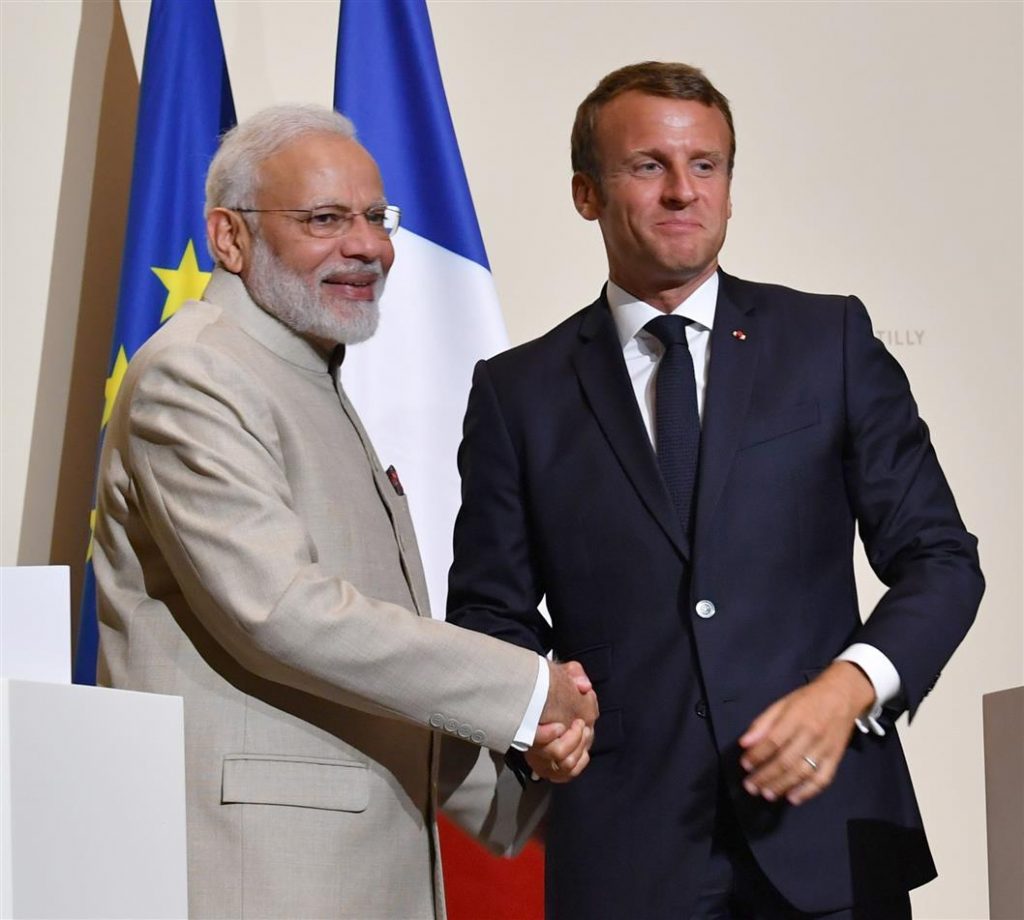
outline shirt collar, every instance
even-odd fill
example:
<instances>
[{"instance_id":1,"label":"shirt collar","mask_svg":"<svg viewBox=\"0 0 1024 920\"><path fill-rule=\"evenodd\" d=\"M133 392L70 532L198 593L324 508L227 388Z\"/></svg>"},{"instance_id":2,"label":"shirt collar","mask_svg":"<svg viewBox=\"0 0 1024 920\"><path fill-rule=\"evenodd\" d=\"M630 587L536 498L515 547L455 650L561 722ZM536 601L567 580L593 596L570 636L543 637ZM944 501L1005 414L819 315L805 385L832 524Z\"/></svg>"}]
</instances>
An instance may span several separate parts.
<instances>
[{"instance_id":1,"label":"shirt collar","mask_svg":"<svg viewBox=\"0 0 1024 920\"><path fill-rule=\"evenodd\" d=\"M643 328L652 319L664 314L648 303L638 300L609 279L606 290L606 295L621 346L625 347ZM719 284L719 276L717 270L708 279L674 310L673 314L684 315L693 323L709 330L713 327Z\"/></svg>"}]
</instances>

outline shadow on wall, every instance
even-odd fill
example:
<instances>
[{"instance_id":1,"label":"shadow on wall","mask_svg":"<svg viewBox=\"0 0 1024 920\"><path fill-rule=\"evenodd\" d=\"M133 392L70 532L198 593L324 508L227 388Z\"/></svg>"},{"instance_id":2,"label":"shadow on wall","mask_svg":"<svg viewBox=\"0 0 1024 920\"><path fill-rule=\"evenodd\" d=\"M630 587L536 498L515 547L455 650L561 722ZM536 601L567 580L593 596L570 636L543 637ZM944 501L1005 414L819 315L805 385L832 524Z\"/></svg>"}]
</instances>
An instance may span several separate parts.
<instances>
[{"instance_id":1,"label":"shadow on wall","mask_svg":"<svg viewBox=\"0 0 1024 920\"><path fill-rule=\"evenodd\" d=\"M139 83L119 2L83 3L71 85L69 113L44 335L18 560L19 564L70 564L71 572L72 638L76 638L85 559L90 535L89 521L110 348L115 315L129 193L139 90Z\"/></svg>"}]
</instances>

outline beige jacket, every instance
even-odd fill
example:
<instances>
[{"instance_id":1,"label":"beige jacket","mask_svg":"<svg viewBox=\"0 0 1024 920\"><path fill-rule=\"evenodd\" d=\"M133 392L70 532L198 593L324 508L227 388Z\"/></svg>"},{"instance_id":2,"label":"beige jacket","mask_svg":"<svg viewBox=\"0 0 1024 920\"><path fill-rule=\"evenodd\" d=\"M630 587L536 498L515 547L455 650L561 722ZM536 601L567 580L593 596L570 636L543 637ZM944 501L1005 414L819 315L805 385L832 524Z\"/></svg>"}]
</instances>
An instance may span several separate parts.
<instances>
[{"instance_id":1,"label":"beige jacket","mask_svg":"<svg viewBox=\"0 0 1024 920\"><path fill-rule=\"evenodd\" d=\"M443 917L444 907L433 815L438 802L438 747L431 726L478 744L452 744L457 771L446 787L465 822L503 848L529 824L528 810L497 756L507 749L526 708L539 662L530 652L430 619L424 580L408 508L385 474L352 408L320 353L252 302L238 277L217 269L203 301L186 304L137 354L128 368L106 435L100 473L94 555L100 618L100 683L122 688L181 695L185 702L189 890L190 915L197 917Z\"/></svg>"}]
</instances>

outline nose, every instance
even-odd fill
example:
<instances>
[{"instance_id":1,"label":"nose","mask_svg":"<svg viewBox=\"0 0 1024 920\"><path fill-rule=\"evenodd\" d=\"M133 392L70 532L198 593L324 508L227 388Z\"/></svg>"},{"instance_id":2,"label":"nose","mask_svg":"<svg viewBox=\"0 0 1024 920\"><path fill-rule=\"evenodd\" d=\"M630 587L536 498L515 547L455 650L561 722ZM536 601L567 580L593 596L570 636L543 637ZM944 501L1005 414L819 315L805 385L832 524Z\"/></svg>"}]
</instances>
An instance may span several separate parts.
<instances>
[{"instance_id":1,"label":"nose","mask_svg":"<svg viewBox=\"0 0 1024 920\"><path fill-rule=\"evenodd\" d=\"M693 202L698 197L694 178L687 169L672 169L665 172L664 184L662 190L662 202L669 207L685 207Z\"/></svg>"},{"instance_id":2,"label":"nose","mask_svg":"<svg viewBox=\"0 0 1024 920\"><path fill-rule=\"evenodd\" d=\"M384 261L386 255L393 252L391 241L388 236L370 224L364 214L356 214L344 232L338 239L339 252L346 258L369 262L379 260Z\"/></svg>"}]
</instances>

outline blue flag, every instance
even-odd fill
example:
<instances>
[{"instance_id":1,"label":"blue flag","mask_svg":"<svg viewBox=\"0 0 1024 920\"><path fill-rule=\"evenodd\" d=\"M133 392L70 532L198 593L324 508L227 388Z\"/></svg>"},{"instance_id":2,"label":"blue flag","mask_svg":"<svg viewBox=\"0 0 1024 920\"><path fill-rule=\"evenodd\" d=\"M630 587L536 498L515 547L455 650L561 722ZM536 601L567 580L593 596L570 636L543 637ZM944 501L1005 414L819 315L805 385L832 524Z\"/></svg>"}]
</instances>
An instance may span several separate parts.
<instances>
[{"instance_id":1,"label":"blue flag","mask_svg":"<svg viewBox=\"0 0 1024 920\"><path fill-rule=\"evenodd\" d=\"M203 212L205 175L221 134L235 124L235 113L220 32L213 0L152 0L144 56L128 219L113 342L100 428L105 428L128 362L145 340L186 301L201 297L213 266L207 251ZM98 634L91 539L86 563L74 681L83 684L95 683Z\"/></svg>"},{"instance_id":2,"label":"blue flag","mask_svg":"<svg viewBox=\"0 0 1024 920\"><path fill-rule=\"evenodd\" d=\"M395 465L407 492L426 574L433 615L443 617L454 520L460 502L456 456L474 363L508 346L507 336L446 99L425 0L341 0L334 106L354 121L359 139L379 163L387 198L402 209L402 224L394 239L396 258L382 299L379 331L370 341L348 349L343 370L343 382L385 466Z\"/></svg>"}]
</instances>

